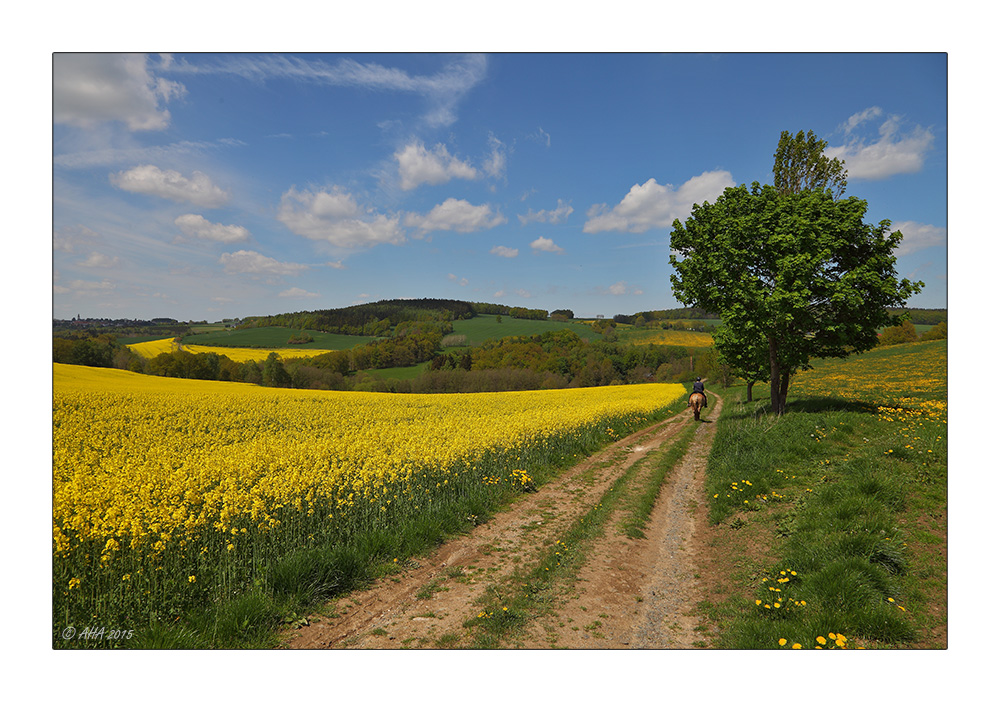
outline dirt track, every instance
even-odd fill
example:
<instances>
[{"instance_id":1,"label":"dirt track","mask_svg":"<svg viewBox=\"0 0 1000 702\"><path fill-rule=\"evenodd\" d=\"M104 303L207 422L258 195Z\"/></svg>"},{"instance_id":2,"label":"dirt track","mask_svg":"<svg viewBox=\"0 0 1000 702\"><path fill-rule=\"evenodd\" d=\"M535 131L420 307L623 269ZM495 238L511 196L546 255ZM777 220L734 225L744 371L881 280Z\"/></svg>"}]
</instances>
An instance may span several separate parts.
<instances>
[{"instance_id":1,"label":"dirt track","mask_svg":"<svg viewBox=\"0 0 1000 702\"><path fill-rule=\"evenodd\" d=\"M652 469L654 460L642 460L669 446L693 419L689 411L622 439L566 471L537 492L520 497L511 508L417 562L408 563L403 572L383 579L369 588L330 603L304 627L286 633L285 646L294 649L376 649L465 647L473 645L469 628L462 625L482 609L478 601L491 586L501 585L522 567L529 566L582 515L593 508L617 478L636 463L639 476ZM524 648L694 648L700 644L694 607L702 597L695 578L695 563L705 537L698 532L705 520L704 471L722 401L715 395L707 418L699 423L687 453L666 478L642 539L627 538L617 527L618 515L612 517L602 537L597 539L575 581L562 586L555 594L554 604L508 644Z\"/></svg>"}]
</instances>

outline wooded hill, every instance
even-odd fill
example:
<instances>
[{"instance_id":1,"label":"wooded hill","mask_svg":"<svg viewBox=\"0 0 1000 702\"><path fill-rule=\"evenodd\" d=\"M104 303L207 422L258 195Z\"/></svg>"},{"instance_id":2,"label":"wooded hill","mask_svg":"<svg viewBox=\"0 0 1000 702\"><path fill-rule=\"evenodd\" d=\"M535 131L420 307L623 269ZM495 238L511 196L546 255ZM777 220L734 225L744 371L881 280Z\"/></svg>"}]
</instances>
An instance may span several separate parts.
<instances>
[{"instance_id":1,"label":"wooded hill","mask_svg":"<svg viewBox=\"0 0 1000 702\"><path fill-rule=\"evenodd\" d=\"M351 335L374 336L385 336L393 328L402 322L434 322L445 323L460 319L469 319L480 314L493 315L497 314L529 319L548 319L548 311L486 303L475 303L455 300L437 299L423 299L381 301L343 308L298 312L275 315L251 317L244 319L241 328L258 327L285 327Z\"/></svg>"}]
</instances>

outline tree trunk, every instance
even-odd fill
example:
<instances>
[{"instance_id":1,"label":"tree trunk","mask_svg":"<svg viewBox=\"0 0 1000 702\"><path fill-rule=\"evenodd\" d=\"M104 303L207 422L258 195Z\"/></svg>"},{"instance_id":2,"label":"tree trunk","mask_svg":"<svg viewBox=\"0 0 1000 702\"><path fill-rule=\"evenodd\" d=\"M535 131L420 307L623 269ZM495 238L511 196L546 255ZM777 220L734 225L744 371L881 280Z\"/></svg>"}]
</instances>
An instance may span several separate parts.
<instances>
[{"instance_id":1,"label":"tree trunk","mask_svg":"<svg viewBox=\"0 0 1000 702\"><path fill-rule=\"evenodd\" d=\"M778 361L778 345L776 337L769 337L768 342L769 346L770 370L771 411L777 414L781 414L782 409L780 392L781 376L781 371Z\"/></svg>"},{"instance_id":2,"label":"tree trunk","mask_svg":"<svg viewBox=\"0 0 1000 702\"><path fill-rule=\"evenodd\" d=\"M749 403L753 401L753 388L755 381L748 381L747 386L747 402Z\"/></svg>"},{"instance_id":3,"label":"tree trunk","mask_svg":"<svg viewBox=\"0 0 1000 702\"><path fill-rule=\"evenodd\" d=\"M779 414L783 414L785 409L790 378L790 372L788 369L784 369L781 376L780 399L779 397L780 407Z\"/></svg>"}]
</instances>

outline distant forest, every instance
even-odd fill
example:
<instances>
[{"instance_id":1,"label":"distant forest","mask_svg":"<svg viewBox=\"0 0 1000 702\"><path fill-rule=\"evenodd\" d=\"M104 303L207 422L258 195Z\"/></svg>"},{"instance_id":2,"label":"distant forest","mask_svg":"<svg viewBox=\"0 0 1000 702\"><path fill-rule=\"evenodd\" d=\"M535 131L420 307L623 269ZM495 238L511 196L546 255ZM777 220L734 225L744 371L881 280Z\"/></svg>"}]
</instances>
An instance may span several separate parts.
<instances>
[{"instance_id":1,"label":"distant forest","mask_svg":"<svg viewBox=\"0 0 1000 702\"><path fill-rule=\"evenodd\" d=\"M366 336L387 336L392 329L402 322L449 322L459 319L471 319L479 314L490 315L498 314L527 319L547 319L549 315L546 310L538 310L494 304L437 299L414 299L381 301L344 308L309 311L245 318L239 328L279 326L294 329L306 329L331 333Z\"/></svg>"}]
</instances>

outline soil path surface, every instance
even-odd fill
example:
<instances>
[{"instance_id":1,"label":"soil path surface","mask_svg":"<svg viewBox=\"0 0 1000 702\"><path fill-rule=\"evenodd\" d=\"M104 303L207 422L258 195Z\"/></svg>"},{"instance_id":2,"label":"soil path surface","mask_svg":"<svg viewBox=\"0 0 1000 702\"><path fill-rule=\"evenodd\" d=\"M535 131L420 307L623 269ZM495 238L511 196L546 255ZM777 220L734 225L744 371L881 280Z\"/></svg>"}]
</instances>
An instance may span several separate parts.
<instances>
[{"instance_id":1,"label":"soil path surface","mask_svg":"<svg viewBox=\"0 0 1000 702\"><path fill-rule=\"evenodd\" d=\"M587 560L571 581L558 585L549 605L505 645L522 648L692 648L701 645L695 606L702 597L694 569L705 540L698 528L708 522L703 485L705 466L723 401L715 395L709 418L695 423L689 411L626 437L576 465L534 493L526 494L488 522L437 549L431 556L406 563L399 573L383 578L369 588L332 601L308 619L309 625L285 633L284 646L294 649L341 649L459 648L473 646L473 633L466 623L483 610L483 597L494 588L500 588L531 566L586 513L595 507L615 481L630 469L640 478L654 469L657 461L691 423L698 424L687 452L665 478L642 538L628 538L619 526L622 515L613 514L602 535L590 544Z\"/></svg>"}]
</instances>

